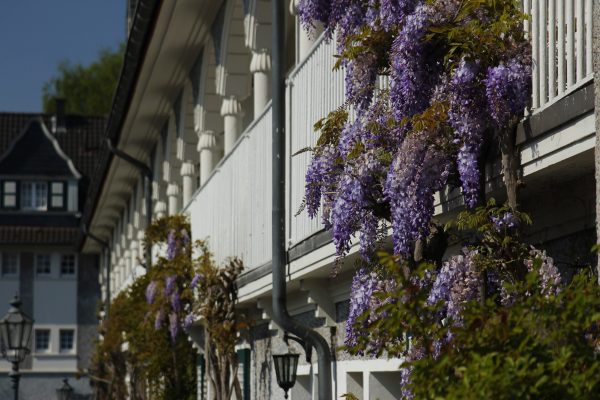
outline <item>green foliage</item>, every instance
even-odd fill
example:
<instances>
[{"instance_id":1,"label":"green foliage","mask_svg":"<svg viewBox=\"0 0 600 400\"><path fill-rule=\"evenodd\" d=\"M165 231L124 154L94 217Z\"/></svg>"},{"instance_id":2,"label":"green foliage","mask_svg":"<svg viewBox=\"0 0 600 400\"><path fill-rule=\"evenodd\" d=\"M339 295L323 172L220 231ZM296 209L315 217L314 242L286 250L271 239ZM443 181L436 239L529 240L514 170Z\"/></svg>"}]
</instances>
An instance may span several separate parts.
<instances>
[{"instance_id":1,"label":"green foliage","mask_svg":"<svg viewBox=\"0 0 600 400\"><path fill-rule=\"evenodd\" d=\"M42 90L43 100L43 109L45 113L54 113L54 97L66 98L66 112L71 114L90 115L101 115L109 113L121 69L125 46L121 45L116 51L105 49L100 52L97 61L87 66L79 64L74 65L67 61L59 62L57 74L45 83Z\"/></svg>"},{"instance_id":2,"label":"green foliage","mask_svg":"<svg viewBox=\"0 0 600 400\"><path fill-rule=\"evenodd\" d=\"M154 321L149 315L145 292L151 276L146 275L137 279L128 290L121 292L112 302L109 311L109 315L102 323L100 328L103 338L97 342L93 359L93 374L97 379L96 387L98 399L123 399L128 398L136 400L151 399L165 400L174 398L191 400L196 398L196 352L186 337L180 335L175 342L171 342L167 327L158 330L154 329ZM125 379L128 373L132 384L128 387ZM124 351L124 343L128 343L128 350Z\"/></svg>"},{"instance_id":3,"label":"green foliage","mask_svg":"<svg viewBox=\"0 0 600 400\"><path fill-rule=\"evenodd\" d=\"M394 282L392 289L374 293L380 306L363 314L356 323L363 324L368 321L367 334L359 336L357 346L346 348L351 353L369 352L373 355L406 358L402 368L411 374L404 388L417 399L597 399L600 392L600 287L597 283L597 276L587 271L578 273L566 284L553 283L552 261L542 252L536 250L524 243L519 228L532 222L528 216L505 205L498 206L493 199L475 211L463 211L446 229L458 228L454 239L469 243L476 270L481 278L493 273L497 287L494 291L484 285L478 297L469 297L461 304L460 321L454 321L444 314L445 302L432 303L430 296L439 266L426 262L413 266L401 258L381 252L378 273L382 280ZM467 290L459 281L458 286L437 290Z\"/></svg>"},{"instance_id":4,"label":"green foliage","mask_svg":"<svg viewBox=\"0 0 600 400\"><path fill-rule=\"evenodd\" d=\"M470 302L464 310L464 325L453 328L453 343L446 347L438 358L428 357L407 364L413 368L410 387L416 399L596 399L600 390L599 328L600 318L600 289L593 275L579 273L557 296L542 296L537 290L538 278L531 272L520 286L521 300L508 307L499 307L495 299L488 299L483 305L477 302Z\"/></svg>"}]
</instances>

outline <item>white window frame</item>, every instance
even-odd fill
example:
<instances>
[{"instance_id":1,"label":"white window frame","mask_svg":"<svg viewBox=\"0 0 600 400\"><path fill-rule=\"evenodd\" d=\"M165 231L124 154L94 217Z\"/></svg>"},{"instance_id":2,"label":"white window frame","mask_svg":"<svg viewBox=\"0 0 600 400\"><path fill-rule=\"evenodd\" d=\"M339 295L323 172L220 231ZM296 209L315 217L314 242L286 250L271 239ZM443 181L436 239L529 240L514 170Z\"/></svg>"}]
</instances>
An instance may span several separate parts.
<instances>
[{"instance_id":1,"label":"white window frame","mask_svg":"<svg viewBox=\"0 0 600 400\"><path fill-rule=\"evenodd\" d=\"M76 254L70 253L63 253L65 254L60 254L60 276L63 277L75 277L77 274L78 258ZM64 263L66 257L72 257L73 261L73 272L71 273L66 273L63 271Z\"/></svg>"},{"instance_id":2,"label":"white window frame","mask_svg":"<svg viewBox=\"0 0 600 400\"><path fill-rule=\"evenodd\" d=\"M4 253L0 253L0 276L3 278L18 278L20 274L20 255L19 253L9 252L2 252ZM16 261L16 272L14 273L6 273L5 270L5 265L6 261L5 256L10 255L15 257Z\"/></svg>"},{"instance_id":3,"label":"white window frame","mask_svg":"<svg viewBox=\"0 0 600 400\"><path fill-rule=\"evenodd\" d=\"M1 206L5 209L19 209L19 198L18 194L19 186L16 180L3 180L2 183L2 201ZM13 205L6 206L7 199L7 195L12 197ZM13 189L8 191L7 186L13 184Z\"/></svg>"},{"instance_id":4,"label":"white window frame","mask_svg":"<svg viewBox=\"0 0 600 400\"><path fill-rule=\"evenodd\" d=\"M48 211L48 182L42 181L23 181L21 184L21 209L31 211ZM31 191L29 196L25 195L27 189Z\"/></svg>"},{"instance_id":5,"label":"white window frame","mask_svg":"<svg viewBox=\"0 0 600 400\"><path fill-rule=\"evenodd\" d=\"M34 352L38 354L43 354L52 353L52 329L49 327L36 327L34 331L34 338L33 342ZM38 333L43 331L48 333L48 342L47 348L38 348Z\"/></svg>"},{"instance_id":6,"label":"white window frame","mask_svg":"<svg viewBox=\"0 0 600 400\"><path fill-rule=\"evenodd\" d=\"M72 328L61 328L63 327L59 328L58 341L58 347L59 353L64 354L72 354L76 352L77 338L76 333L76 329ZM72 334L72 344L71 348L63 348L62 345L62 338L63 332L71 332Z\"/></svg>"},{"instance_id":7,"label":"white window frame","mask_svg":"<svg viewBox=\"0 0 600 400\"><path fill-rule=\"evenodd\" d=\"M49 183L49 190L48 209L57 210L62 210L67 209L67 198L66 194L67 190L67 186L65 182L61 181L53 181ZM54 200L60 198L61 204L56 206L54 204Z\"/></svg>"},{"instance_id":8,"label":"white window frame","mask_svg":"<svg viewBox=\"0 0 600 400\"><path fill-rule=\"evenodd\" d=\"M35 256L35 275L41 277L48 277L52 276L52 254L48 253L36 253ZM49 271L47 272L40 272L39 269L39 258L43 256L48 257L49 263Z\"/></svg>"}]
</instances>

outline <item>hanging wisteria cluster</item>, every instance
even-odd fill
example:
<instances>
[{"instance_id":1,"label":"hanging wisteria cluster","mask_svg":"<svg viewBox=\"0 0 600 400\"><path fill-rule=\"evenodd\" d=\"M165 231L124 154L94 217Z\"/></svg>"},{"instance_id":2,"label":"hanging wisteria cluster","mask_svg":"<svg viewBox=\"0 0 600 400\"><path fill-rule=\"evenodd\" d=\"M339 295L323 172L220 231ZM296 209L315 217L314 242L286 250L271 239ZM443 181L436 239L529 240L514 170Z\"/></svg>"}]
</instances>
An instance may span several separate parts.
<instances>
[{"instance_id":1,"label":"hanging wisteria cluster","mask_svg":"<svg viewBox=\"0 0 600 400\"><path fill-rule=\"evenodd\" d=\"M360 231L362 255L368 259L372 253L379 219L389 220L393 229L394 253L409 257L416 241L428 237L434 210L434 193L447 185L458 183L469 208L481 203L483 159L485 144L500 138L522 114L530 96L531 59L529 45L522 31L523 16L514 0L501 0L474 2L458 0L300 0L298 10L302 23L308 28L322 24L329 38L335 36L346 76L346 105L354 110L355 118L349 118L345 110L335 110L321 125L322 135L306 175L306 201L308 212L313 217L322 206L323 222L332 232L338 255L343 256L349 251L351 238ZM389 75L389 90L375 90L377 75Z\"/></svg>"}]
</instances>

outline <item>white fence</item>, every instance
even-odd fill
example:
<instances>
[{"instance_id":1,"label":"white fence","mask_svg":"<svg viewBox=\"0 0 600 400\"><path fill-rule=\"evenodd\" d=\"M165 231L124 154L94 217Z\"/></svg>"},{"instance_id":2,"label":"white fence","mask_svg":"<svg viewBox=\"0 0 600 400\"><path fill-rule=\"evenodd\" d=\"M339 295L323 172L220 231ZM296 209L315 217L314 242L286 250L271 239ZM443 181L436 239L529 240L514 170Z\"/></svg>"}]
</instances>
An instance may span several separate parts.
<instances>
[{"instance_id":1,"label":"white fence","mask_svg":"<svg viewBox=\"0 0 600 400\"><path fill-rule=\"evenodd\" d=\"M287 116L288 148L291 155L307 147L314 146L318 137L313 128L314 123L327 115L331 111L342 105L344 100L344 76L341 70L333 72L336 51L334 40L328 43L321 37L310 55L292 71L288 79L287 94ZM310 152L305 152L291 157L288 162L288 206L287 213L288 244L292 245L299 242L322 229L320 214L314 220L308 217L306 210L295 216L303 203L305 175L311 156Z\"/></svg>"},{"instance_id":2,"label":"white fence","mask_svg":"<svg viewBox=\"0 0 600 400\"><path fill-rule=\"evenodd\" d=\"M246 129L232 151L219 163L208 181L197 193L187 209L193 227L192 232L194 239L207 239L218 263L234 256L241 258L248 269L264 264L271 259L271 206L272 202L271 177L271 133L272 119L271 106Z\"/></svg>"},{"instance_id":3,"label":"white fence","mask_svg":"<svg viewBox=\"0 0 600 400\"><path fill-rule=\"evenodd\" d=\"M531 19L525 22L525 29L532 41L533 69L533 82L532 105L534 109L541 108L545 105L563 96L589 78L593 74L592 63L592 0L522 0L524 11L531 15Z\"/></svg>"}]
</instances>

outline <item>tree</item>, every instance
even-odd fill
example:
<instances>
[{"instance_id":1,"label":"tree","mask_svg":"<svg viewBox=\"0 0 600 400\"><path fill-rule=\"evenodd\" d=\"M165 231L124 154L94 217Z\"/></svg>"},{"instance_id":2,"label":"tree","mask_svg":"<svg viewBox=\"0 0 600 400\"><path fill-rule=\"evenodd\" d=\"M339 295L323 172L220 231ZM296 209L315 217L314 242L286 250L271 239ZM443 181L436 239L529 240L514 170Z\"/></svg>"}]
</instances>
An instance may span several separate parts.
<instances>
[{"instance_id":1,"label":"tree","mask_svg":"<svg viewBox=\"0 0 600 400\"><path fill-rule=\"evenodd\" d=\"M99 52L98 60L86 67L80 64L72 64L66 60L59 62L57 75L45 83L42 90L43 96L43 109L45 113L54 113L54 98L59 97L66 99L66 112L71 114L90 115L100 115L109 113L123 61L124 45L120 45L116 52L106 48Z\"/></svg>"}]
</instances>

